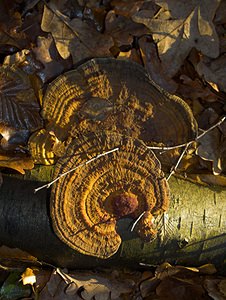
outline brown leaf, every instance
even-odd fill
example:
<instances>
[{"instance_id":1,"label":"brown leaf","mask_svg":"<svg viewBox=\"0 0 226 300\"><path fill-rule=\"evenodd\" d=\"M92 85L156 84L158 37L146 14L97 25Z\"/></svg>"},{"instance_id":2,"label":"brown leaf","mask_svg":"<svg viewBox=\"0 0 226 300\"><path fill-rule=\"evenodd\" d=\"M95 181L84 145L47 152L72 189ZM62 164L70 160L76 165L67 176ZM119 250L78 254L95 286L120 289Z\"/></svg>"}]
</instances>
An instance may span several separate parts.
<instances>
[{"instance_id":1,"label":"brown leaf","mask_svg":"<svg viewBox=\"0 0 226 300\"><path fill-rule=\"evenodd\" d=\"M224 300L226 299L225 288L225 279L223 280L215 278L217 279L206 278L204 282L204 286L208 293L208 295L212 298L210 299L219 300Z\"/></svg>"},{"instance_id":2,"label":"brown leaf","mask_svg":"<svg viewBox=\"0 0 226 300\"><path fill-rule=\"evenodd\" d=\"M0 6L1 15L0 16L0 47L4 49L4 47L8 45L13 46L19 49L27 48L29 43L28 43L26 35L21 29L22 23L22 18L20 14L16 9L15 5L15 1L1 1Z\"/></svg>"},{"instance_id":3,"label":"brown leaf","mask_svg":"<svg viewBox=\"0 0 226 300\"><path fill-rule=\"evenodd\" d=\"M51 34L47 34L49 35L46 37L39 36L37 39L37 47L33 48L33 50L32 50L35 55L37 60L42 63L43 67L44 65L44 70L39 71L38 74L44 83L56 77L64 71L65 71L67 65L66 61L61 58L58 53L52 36Z\"/></svg>"},{"instance_id":4,"label":"brown leaf","mask_svg":"<svg viewBox=\"0 0 226 300\"><path fill-rule=\"evenodd\" d=\"M110 278L105 274L101 275L90 272L87 273L77 272L74 274L67 274L61 270L57 269L57 271L52 273L51 277L49 281L46 286L40 294L40 300L50 299L59 300L81 299L77 292L79 291L83 299L89 300L94 299L101 299L105 300L109 299L113 300L120 299L120 295L132 292L134 286L134 282L127 280L122 280L120 281Z\"/></svg>"},{"instance_id":5,"label":"brown leaf","mask_svg":"<svg viewBox=\"0 0 226 300\"><path fill-rule=\"evenodd\" d=\"M179 85L179 89L176 91L185 99L190 99L194 101L202 99L201 100L209 102L214 102L218 100L218 99L217 95L210 90L209 86L204 86L198 77L193 80L189 77L184 74L180 76L181 81L182 79L182 84Z\"/></svg>"},{"instance_id":6,"label":"brown leaf","mask_svg":"<svg viewBox=\"0 0 226 300\"><path fill-rule=\"evenodd\" d=\"M212 264L208 263L208 264L203 265L197 268L201 274L205 274L210 275L215 274L217 271L216 267Z\"/></svg>"},{"instance_id":7,"label":"brown leaf","mask_svg":"<svg viewBox=\"0 0 226 300\"><path fill-rule=\"evenodd\" d=\"M173 94L174 94L177 88L177 83L173 80L167 76L163 65L160 60L157 51L156 46L153 41L146 37L141 37L139 40L139 45L144 64L145 67L148 72L153 80L160 86L164 89Z\"/></svg>"},{"instance_id":8,"label":"brown leaf","mask_svg":"<svg viewBox=\"0 0 226 300\"><path fill-rule=\"evenodd\" d=\"M9 168L13 169L21 173L21 174L25 174L25 169L32 169L34 166L33 160L29 157L28 157L21 155L20 156L18 155L9 156L5 155L0 155L0 167Z\"/></svg>"},{"instance_id":9,"label":"brown leaf","mask_svg":"<svg viewBox=\"0 0 226 300\"><path fill-rule=\"evenodd\" d=\"M226 140L222 141L222 136L218 128L215 128L209 132L202 137L198 140L199 144L199 145L196 151L196 154L200 156L202 159L207 160L212 162L212 167L213 173L214 175L218 175L222 172L222 168L221 157L223 151L225 151L226 147Z\"/></svg>"},{"instance_id":10,"label":"brown leaf","mask_svg":"<svg viewBox=\"0 0 226 300\"><path fill-rule=\"evenodd\" d=\"M188 178L189 178L193 181L200 184L205 183L211 185L226 187L226 178L225 176L209 174L188 174Z\"/></svg>"},{"instance_id":11,"label":"brown leaf","mask_svg":"<svg viewBox=\"0 0 226 300\"><path fill-rule=\"evenodd\" d=\"M3 262L3 261L6 262L14 261L18 262L21 261L28 262L31 264L37 262L37 258L36 258L32 256L28 253L17 248L10 248L6 246L1 246L0 249L0 261Z\"/></svg>"},{"instance_id":12,"label":"brown leaf","mask_svg":"<svg viewBox=\"0 0 226 300\"><path fill-rule=\"evenodd\" d=\"M105 22L106 31L105 32L113 38L117 47L119 47L123 45L131 45L135 36L141 36L148 33L148 31L146 27L141 24L134 23L131 19L127 18L124 16L118 16L115 11L111 10L112 11L109 11L106 17Z\"/></svg>"},{"instance_id":13,"label":"brown leaf","mask_svg":"<svg viewBox=\"0 0 226 300\"><path fill-rule=\"evenodd\" d=\"M20 69L14 66L2 66L0 69L0 85L1 89L0 94L0 123L9 128L12 128L18 130L22 130L33 131L41 127L42 123L41 118L39 114L40 107L35 95L29 78L27 74Z\"/></svg>"},{"instance_id":14,"label":"brown leaf","mask_svg":"<svg viewBox=\"0 0 226 300\"><path fill-rule=\"evenodd\" d=\"M213 23L212 23L216 10L219 5L219 0L209 0L204 2L200 0L189 2L185 0L182 1L168 0L166 1L156 1L156 3L162 7L158 14L153 18L138 18L135 16L131 18L136 22L142 23L148 27L153 33L153 37L156 43L157 43L159 55L164 67L166 74L171 77L176 74L176 73L193 47L200 51L205 55L215 58L219 55L219 43L217 34Z\"/></svg>"},{"instance_id":15,"label":"brown leaf","mask_svg":"<svg viewBox=\"0 0 226 300\"><path fill-rule=\"evenodd\" d=\"M174 299L181 300L202 299L207 299L209 298L205 298L205 291L202 286L202 285L197 283L195 278L194 281L190 280L183 280L171 277L165 279L160 283L156 289L156 294L161 297L165 297L162 299L172 300L176 300Z\"/></svg>"},{"instance_id":16,"label":"brown leaf","mask_svg":"<svg viewBox=\"0 0 226 300\"><path fill-rule=\"evenodd\" d=\"M114 0L112 1L111 2L111 6L113 6L114 10L117 15L121 15L126 17L130 17L134 14L139 11L139 10L142 6L144 2L144 0L133 1L121 0Z\"/></svg>"},{"instance_id":17,"label":"brown leaf","mask_svg":"<svg viewBox=\"0 0 226 300\"><path fill-rule=\"evenodd\" d=\"M207 82L211 82L217 84L220 90L226 92L225 74L226 70L226 54L222 54L222 55L213 60L205 56L204 56L198 64L196 68L198 73L200 77L204 77Z\"/></svg>"},{"instance_id":18,"label":"brown leaf","mask_svg":"<svg viewBox=\"0 0 226 300\"><path fill-rule=\"evenodd\" d=\"M62 58L67 59L71 55L73 59L73 63L77 63L80 61L89 57L110 56L111 54L109 49L113 46L113 41L111 37L105 34L101 34L91 27L88 24L77 18L71 20L66 16L59 12L53 4L49 3L48 6L49 7L45 6L41 25L42 29L47 32L51 32L55 41L57 49Z\"/></svg>"},{"instance_id":19,"label":"brown leaf","mask_svg":"<svg viewBox=\"0 0 226 300\"><path fill-rule=\"evenodd\" d=\"M155 291L157 286L158 286L161 281L161 280L155 277L152 277L152 278L145 280L140 284L140 291L143 298L144 298L150 295Z\"/></svg>"},{"instance_id":20,"label":"brown leaf","mask_svg":"<svg viewBox=\"0 0 226 300\"><path fill-rule=\"evenodd\" d=\"M67 283L65 283L63 279L54 271L51 275L49 280L46 285L41 291L39 295L39 300L47 300L51 299L56 300L81 300L81 298L77 295L73 295L75 294L69 295L67 294L65 289L67 288Z\"/></svg>"}]
</instances>

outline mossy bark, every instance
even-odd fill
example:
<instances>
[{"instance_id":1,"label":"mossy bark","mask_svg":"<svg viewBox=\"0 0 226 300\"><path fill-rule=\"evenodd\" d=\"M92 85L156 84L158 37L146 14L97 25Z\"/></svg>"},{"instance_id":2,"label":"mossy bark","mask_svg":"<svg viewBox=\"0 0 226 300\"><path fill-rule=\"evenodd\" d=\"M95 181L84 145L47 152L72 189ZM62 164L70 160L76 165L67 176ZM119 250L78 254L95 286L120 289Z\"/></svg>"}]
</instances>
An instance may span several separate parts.
<instances>
[{"instance_id":1,"label":"mossy bark","mask_svg":"<svg viewBox=\"0 0 226 300\"><path fill-rule=\"evenodd\" d=\"M186 265L198 265L209 262L214 263L223 271L226 261L226 189L202 186L180 179L172 177L169 182L171 193L171 202L169 211L159 221L159 236L152 243L144 243L130 231L131 219L123 219L119 224L119 231L124 240L118 252L111 259L103 260L83 255L71 249L60 241L55 235L51 227L51 221L49 217L49 205L50 189L44 189L34 194L34 189L41 185L40 181L34 181L21 179L4 176L3 184L0 189L0 244L12 247L17 247L28 252L43 261L59 266L64 266L72 268L88 268L97 266L118 265L126 264L135 267L140 263L156 265L166 261ZM38 173L29 176L40 180L39 173L43 179L51 174L50 169L44 169Z\"/></svg>"}]
</instances>

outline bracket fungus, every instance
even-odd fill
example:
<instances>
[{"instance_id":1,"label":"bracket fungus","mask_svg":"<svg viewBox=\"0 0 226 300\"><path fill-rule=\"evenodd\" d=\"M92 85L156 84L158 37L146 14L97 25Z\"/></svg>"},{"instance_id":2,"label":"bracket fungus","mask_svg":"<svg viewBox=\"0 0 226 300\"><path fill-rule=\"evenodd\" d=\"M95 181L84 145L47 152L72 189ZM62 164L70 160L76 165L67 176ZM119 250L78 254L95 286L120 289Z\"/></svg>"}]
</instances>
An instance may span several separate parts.
<instances>
[{"instance_id":1,"label":"bracket fungus","mask_svg":"<svg viewBox=\"0 0 226 300\"><path fill-rule=\"evenodd\" d=\"M43 100L42 116L47 122L47 129L54 132L58 139L62 141L68 137L69 131L72 136L82 132L94 132L98 130L111 130L135 138L139 138L149 145L153 142L160 143L165 146L173 146L185 143L195 138L197 134L197 124L189 107L183 100L176 96L169 94L152 81L148 74L142 66L134 62L127 60L118 60L111 58L96 58L88 61L74 70L65 73L56 78L48 87Z\"/></svg>"},{"instance_id":2,"label":"bracket fungus","mask_svg":"<svg viewBox=\"0 0 226 300\"><path fill-rule=\"evenodd\" d=\"M136 219L143 213L142 217L137 224L135 228L139 236L145 241L150 241L155 233L151 222L155 215L159 215L168 209L169 201L169 190L167 182L161 169L160 163L152 151L146 147L142 141L119 134L105 131L101 133L93 133L77 136L68 147L64 156L58 160L55 170L55 178L66 172L65 176L61 176L58 181L54 183L51 194L50 212L54 231L60 239L72 248L84 254L106 259L116 253L121 243L121 238L117 231L117 220L127 216ZM73 168L80 165L82 167L69 172ZM109 151L117 147L118 151ZM107 155L99 155L105 151Z\"/></svg>"}]
</instances>

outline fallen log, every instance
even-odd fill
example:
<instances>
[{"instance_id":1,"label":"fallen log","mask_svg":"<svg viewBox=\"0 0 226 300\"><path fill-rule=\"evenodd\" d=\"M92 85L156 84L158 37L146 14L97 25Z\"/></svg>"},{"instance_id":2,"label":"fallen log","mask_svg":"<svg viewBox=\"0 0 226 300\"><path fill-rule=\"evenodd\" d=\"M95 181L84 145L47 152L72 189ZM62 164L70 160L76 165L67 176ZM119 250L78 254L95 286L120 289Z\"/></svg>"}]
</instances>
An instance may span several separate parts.
<instances>
[{"instance_id":1,"label":"fallen log","mask_svg":"<svg viewBox=\"0 0 226 300\"><path fill-rule=\"evenodd\" d=\"M76 268L89 268L99 266L120 265L128 265L136 268L140 263L156 265L166 261L173 263L187 265L199 265L210 262L214 264L223 271L226 260L226 208L225 204L226 194L226 189L215 187L206 187L173 177L169 181L171 193L171 201L169 210L159 221L159 235L155 240L149 243L142 242L131 230L131 219L126 218L121 220L118 229L123 240L121 247L115 255L108 259L100 259L82 254L70 248L57 238L52 229L49 214L49 207L50 189L44 189L34 194L34 189L40 186L40 182L20 179L7 176L3 176L3 183L0 189L0 244L25 250L42 261L63 267Z\"/></svg>"}]
</instances>

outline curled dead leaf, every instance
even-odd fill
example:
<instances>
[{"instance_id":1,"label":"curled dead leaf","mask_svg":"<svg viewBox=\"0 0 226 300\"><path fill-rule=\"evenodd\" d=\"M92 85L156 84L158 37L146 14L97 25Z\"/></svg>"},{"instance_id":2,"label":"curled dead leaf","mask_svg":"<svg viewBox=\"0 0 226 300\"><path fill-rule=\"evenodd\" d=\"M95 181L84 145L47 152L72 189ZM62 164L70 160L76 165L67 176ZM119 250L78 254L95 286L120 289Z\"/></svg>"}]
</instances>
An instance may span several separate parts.
<instances>
[{"instance_id":1,"label":"curled dead leaf","mask_svg":"<svg viewBox=\"0 0 226 300\"><path fill-rule=\"evenodd\" d=\"M219 175L222 171L222 165L221 160L222 154L226 149L226 140L224 140L218 128L215 128L206 134L201 138L198 140L199 144L198 148L197 146L196 154L200 156L202 159L207 160L212 162L212 166L213 174L215 175Z\"/></svg>"},{"instance_id":2,"label":"curled dead leaf","mask_svg":"<svg viewBox=\"0 0 226 300\"><path fill-rule=\"evenodd\" d=\"M65 15L60 12L54 4L51 2L44 6L44 10L41 27L43 31L51 32L56 44L57 49L59 53L63 59L67 59L71 54L74 64L75 64L82 60L93 57L93 49L95 49L95 56L111 56L110 49L113 45L113 40L108 34L100 33L90 26L84 21L78 18L71 19Z\"/></svg>"},{"instance_id":3,"label":"curled dead leaf","mask_svg":"<svg viewBox=\"0 0 226 300\"><path fill-rule=\"evenodd\" d=\"M24 170L30 170L34 167L34 163L31 157L30 157L23 155L17 155L15 154L11 156L7 155L0 154L0 167L6 168L10 168L15 170L22 174L26 174Z\"/></svg>"}]
</instances>

